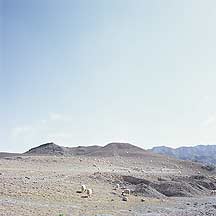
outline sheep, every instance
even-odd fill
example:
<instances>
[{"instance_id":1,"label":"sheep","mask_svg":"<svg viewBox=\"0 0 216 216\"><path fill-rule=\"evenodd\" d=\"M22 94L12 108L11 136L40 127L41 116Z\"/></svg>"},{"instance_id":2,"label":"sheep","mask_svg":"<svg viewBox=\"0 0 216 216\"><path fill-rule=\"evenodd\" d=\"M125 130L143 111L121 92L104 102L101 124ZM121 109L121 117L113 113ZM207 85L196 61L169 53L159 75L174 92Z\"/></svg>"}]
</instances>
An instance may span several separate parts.
<instances>
[{"instance_id":1,"label":"sheep","mask_svg":"<svg viewBox=\"0 0 216 216\"><path fill-rule=\"evenodd\" d=\"M122 191L122 195L125 196L126 194L130 195L130 189L126 189Z\"/></svg>"},{"instance_id":2,"label":"sheep","mask_svg":"<svg viewBox=\"0 0 216 216\"><path fill-rule=\"evenodd\" d=\"M81 185L81 191L83 194L86 190L86 186L85 185Z\"/></svg>"},{"instance_id":3,"label":"sheep","mask_svg":"<svg viewBox=\"0 0 216 216\"><path fill-rule=\"evenodd\" d=\"M91 196L93 191L91 190L93 189L87 189L87 194L89 198Z\"/></svg>"},{"instance_id":4,"label":"sheep","mask_svg":"<svg viewBox=\"0 0 216 216\"><path fill-rule=\"evenodd\" d=\"M216 190L212 190L211 193L211 195L216 195Z\"/></svg>"}]
</instances>

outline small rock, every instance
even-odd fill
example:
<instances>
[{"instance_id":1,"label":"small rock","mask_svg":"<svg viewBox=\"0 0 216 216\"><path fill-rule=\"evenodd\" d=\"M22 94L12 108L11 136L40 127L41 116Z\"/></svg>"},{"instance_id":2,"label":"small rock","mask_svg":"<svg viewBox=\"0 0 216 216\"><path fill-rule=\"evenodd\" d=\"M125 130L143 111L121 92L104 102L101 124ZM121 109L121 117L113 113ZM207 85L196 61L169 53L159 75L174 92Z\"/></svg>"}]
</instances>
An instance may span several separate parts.
<instances>
[{"instance_id":1,"label":"small rock","mask_svg":"<svg viewBox=\"0 0 216 216\"><path fill-rule=\"evenodd\" d=\"M122 200L124 201L128 201L128 197L124 196Z\"/></svg>"},{"instance_id":2,"label":"small rock","mask_svg":"<svg viewBox=\"0 0 216 216\"><path fill-rule=\"evenodd\" d=\"M142 197L141 202L145 202L145 199L143 198Z\"/></svg>"},{"instance_id":3,"label":"small rock","mask_svg":"<svg viewBox=\"0 0 216 216\"><path fill-rule=\"evenodd\" d=\"M117 183L115 189L119 189L120 187L119 183L118 185Z\"/></svg>"}]
</instances>

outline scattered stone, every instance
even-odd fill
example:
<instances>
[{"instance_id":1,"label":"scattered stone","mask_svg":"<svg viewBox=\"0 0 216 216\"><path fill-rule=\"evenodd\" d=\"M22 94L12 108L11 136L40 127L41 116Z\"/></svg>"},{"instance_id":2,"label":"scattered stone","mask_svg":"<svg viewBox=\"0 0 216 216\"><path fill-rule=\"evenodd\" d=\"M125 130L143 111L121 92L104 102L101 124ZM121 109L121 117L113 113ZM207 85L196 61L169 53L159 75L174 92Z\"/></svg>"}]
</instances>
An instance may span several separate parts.
<instances>
[{"instance_id":1,"label":"scattered stone","mask_svg":"<svg viewBox=\"0 0 216 216\"><path fill-rule=\"evenodd\" d=\"M120 185L118 184L117 183L115 188L116 190L120 188Z\"/></svg>"},{"instance_id":2,"label":"scattered stone","mask_svg":"<svg viewBox=\"0 0 216 216\"><path fill-rule=\"evenodd\" d=\"M124 201L128 201L128 197L124 196L122 200Z\"/></svg>"}]
</instances>

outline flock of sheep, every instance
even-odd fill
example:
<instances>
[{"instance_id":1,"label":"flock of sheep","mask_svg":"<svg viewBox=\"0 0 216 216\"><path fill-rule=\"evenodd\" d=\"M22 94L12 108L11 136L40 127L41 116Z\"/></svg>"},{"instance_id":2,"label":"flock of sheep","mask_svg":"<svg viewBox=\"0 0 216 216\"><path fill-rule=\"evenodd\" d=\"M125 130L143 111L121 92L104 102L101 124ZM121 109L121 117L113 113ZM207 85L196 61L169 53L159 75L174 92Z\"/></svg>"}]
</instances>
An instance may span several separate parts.
<instances>
[{"instance_id":1,"label":"flock of sheep","mask_svg":"<svg viewBox=\"0 0 216 216\"><path fill-rule=\"evenodd\" d=\"M88 188L84 185L81 185L81 193L82 193L86 192L88 197L90 197L91 196L93 192L92 189L86 189Z\"/></svg>"},{"instance_id":2,"label":"flock of sheep","mask_svg":"<svg viewBox=\"0 0 216 216\"><path fill-rule=\"evenodd\" d=\"M92 193L93 193L93 190L91 189L86 187L86 185L81 185L81 193L86 193L87 195L87 197L91 197ZM130 189L125 189L121 192L122 198L123 196L122 200L124 201L128 201L128 197L130 194L131 193ZM120 185L118 184L115 185L117 186L113 189L116 190L120 189Z\"/></svg>"}]
</instances>

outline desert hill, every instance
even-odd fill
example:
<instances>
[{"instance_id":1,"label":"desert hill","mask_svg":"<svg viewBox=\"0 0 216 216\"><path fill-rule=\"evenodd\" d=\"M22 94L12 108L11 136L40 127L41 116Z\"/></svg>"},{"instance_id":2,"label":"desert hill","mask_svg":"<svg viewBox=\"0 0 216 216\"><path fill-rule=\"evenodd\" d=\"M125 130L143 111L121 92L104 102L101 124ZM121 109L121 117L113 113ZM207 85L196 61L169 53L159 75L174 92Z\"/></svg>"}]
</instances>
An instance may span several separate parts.
<instances>
[{"instance_id":1,"label":"desert hill","mask_svg":"<svg viewBox=\"0 0 216 216\"><path fill-rule=\"evenodd\" d=\"M57 145L54 143L45 143L47 144L43 144L39 146L33 148L26 152L25 153L25 154L38 155L68 155L70 154L70 150L68 148Z\"/></svg>"},{"instance_id":2,"label":"desert hill","mask_svg":"<svg viewBox=\"0 0 216 216\"><path fill-rule=\"evenodd\" d=\"M24 153L24 154L37 155L62 155L66 156L79 155L84 155L96 150L101 147L95 145L86 147L85 146L71 147L72 148L60 146L56 144L51 142L51 143L42 144L42 145L35 147Z\"/></svg>"},{"instance_id":3,"label":"desert hill","mask_svg":"<svg viewBox=\"0 0 216 216\"><path fill-rule=\"evenodd\" d=\"M151 153L141 148L136 146L129 143L120 143L114 142L106 145L105 146L98 149L97 150L90 153L87 155L96 156L127 156L131 157L135 156L142 156L151 154Z\"/></svg>"},{"instance_id":4,"label":"desert hill","mask_svg":"<svg viewBox=\"0 0 216 216\"><path fill-rule=\"evenodd\" d=\"M107 144L103 147L95 145L91 146L66 147L60 146L54 143L49 143L43 144L34 148L33 148L23 154L34 155L57 155L72 156L79 155L96 156L109 157L116 156L131 157L154 156L158 154L156 154L145 150L141 148L131 144L127 143L122 143L115 142Z\"/></svg>"}]
</instances>

